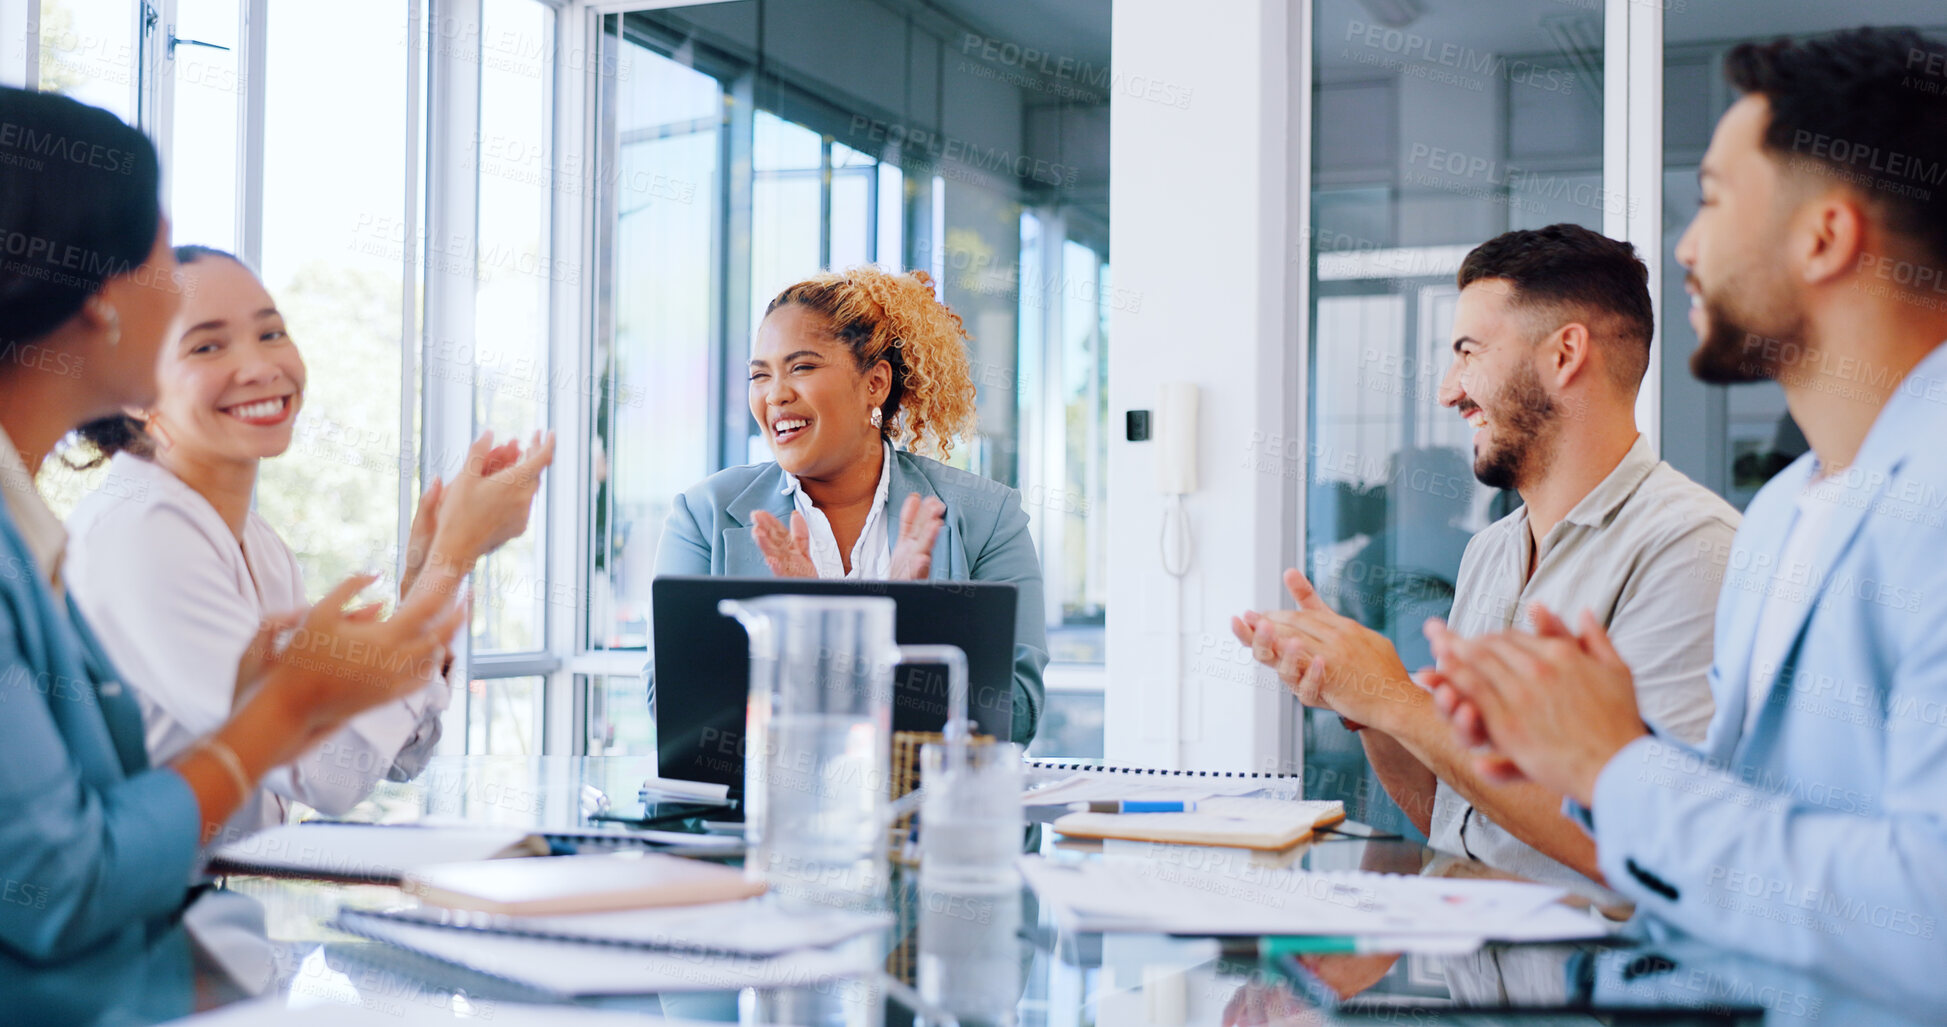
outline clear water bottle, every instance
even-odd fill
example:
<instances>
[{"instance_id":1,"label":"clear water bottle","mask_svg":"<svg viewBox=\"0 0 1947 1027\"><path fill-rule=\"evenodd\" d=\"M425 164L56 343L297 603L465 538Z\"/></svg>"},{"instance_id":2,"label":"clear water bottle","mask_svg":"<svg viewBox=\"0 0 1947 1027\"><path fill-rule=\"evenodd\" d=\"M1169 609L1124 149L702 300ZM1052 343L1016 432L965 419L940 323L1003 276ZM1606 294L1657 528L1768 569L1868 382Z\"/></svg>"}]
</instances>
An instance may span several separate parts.
<instances>
[{"instance_id":1,"label":"clear water bottle","mask_svg":"<svg viewBox=\"0 0 1947 1027\"><path fill-rule=\"evenodd\" d=\"M1026 781L1021 746L1011 743L970 746L949 743L922 747L918 940L918 991L923 1000L954 1015L963 1027L1013 1027L1020 994L1021 950L1016 938L1020 924L1021 883L1016 866L1025 833L1021 797Z\"/></svg>"},{"instance_id":2,"label":"clear water bottle","mask_svg":"<svg viewBox=\"0 0 1947 1027\"><path fill-rule=\"evenodd\" d=\"M767 883L784 903L860 909L883 908L887 889L886 829L888 808L893 667L903 659L947 665L958 731L965 732L965 655L952 647L898 647L894 640L895 602L885 597L776 595L720 602L719 611L740 621L750 637L751 675L746 730L746 871Z\"/></svg>"}]
</instances>

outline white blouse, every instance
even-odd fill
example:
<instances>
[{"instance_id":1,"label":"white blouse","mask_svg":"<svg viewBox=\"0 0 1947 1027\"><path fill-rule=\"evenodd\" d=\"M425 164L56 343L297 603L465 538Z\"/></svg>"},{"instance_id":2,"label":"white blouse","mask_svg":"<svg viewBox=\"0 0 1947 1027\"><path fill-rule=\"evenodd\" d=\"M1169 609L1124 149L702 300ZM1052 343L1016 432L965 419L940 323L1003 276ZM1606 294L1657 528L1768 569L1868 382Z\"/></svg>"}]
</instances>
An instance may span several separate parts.
<instances>
[{"instance_id":1,"label":"white blouse","mask_svg":"<svg viewBox=\"0 0 1947 1027\"><path fill-rule=\"evenodd\" d=\"M117 669L134 689L143 710L148 754L159 766L223 724L232 712L238 660L265 617L309 607L298 563L289 547L254 510L248 516L241 544L208 500L156 463L123 453L110 460L104 483L80 502L67 524L70 539L62 576ZM408 697L364 712L304 756L265 775L261 791L230 820L226 836L237 837L285 822L293 799L329 815L341 815L368 795L380 779L407 780L422 769L440 735L440 716L450 701L449 682L439 677Z\"/></svg>"},{"instance_id":2,"label":"white blouse","mask_svg":"<svg viewBox=\"0 0 1947 1027\"><path fill-rule=\"evenodd\" d=\"M782 493L793 496L795 509L806 518L811 559L820 579L881 580L890 577L891 545L888 535L887 513L893 452L889 443L884 445L882 471L867 519L851 551L849 573L841 560L837 541L829 520L803 489L797 477L785 471Z\"/></svg>"}]
</instances>

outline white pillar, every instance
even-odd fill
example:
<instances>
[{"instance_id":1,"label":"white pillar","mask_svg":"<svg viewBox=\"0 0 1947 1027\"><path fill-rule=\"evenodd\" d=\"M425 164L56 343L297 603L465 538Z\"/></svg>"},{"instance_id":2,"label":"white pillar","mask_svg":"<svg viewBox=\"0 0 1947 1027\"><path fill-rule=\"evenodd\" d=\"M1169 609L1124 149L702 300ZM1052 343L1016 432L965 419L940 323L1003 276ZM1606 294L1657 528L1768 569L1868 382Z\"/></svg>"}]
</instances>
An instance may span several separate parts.
<instances>
[{"instance_id":1,"label":"white pillar","mask_svg":"<svg viewBox=\"0 0 1947 1027\"><path fill-rule=\"evenodd\" d=\"M1109 341L1109 607L1107 627L1107 754L1110 761L1207 769L1271 770L1296 757L1290 702L1274 677L1251 664L1230 638L1227 619L1242 609L1280 606L1282 568L1295 561L1303 464L1285 456L1301 452L1302 353L1299 349L1303 276L1295 205L1304 203L1295 136L1306 84L1297 47L1305 7L1276 0L1239 0L1189 9L1165 0L1118 0L1113 15L1111 138L1111 261L1116 289ZM1159 544L1166 502L1156 486L1157 442L1128 442L1124 434L1125 411L1154 408L1161 383L1189 381L1199 386L1198 490L1186 498L1195 558L1181 580L1165 571Z\"/></svg>"}]
</instances>

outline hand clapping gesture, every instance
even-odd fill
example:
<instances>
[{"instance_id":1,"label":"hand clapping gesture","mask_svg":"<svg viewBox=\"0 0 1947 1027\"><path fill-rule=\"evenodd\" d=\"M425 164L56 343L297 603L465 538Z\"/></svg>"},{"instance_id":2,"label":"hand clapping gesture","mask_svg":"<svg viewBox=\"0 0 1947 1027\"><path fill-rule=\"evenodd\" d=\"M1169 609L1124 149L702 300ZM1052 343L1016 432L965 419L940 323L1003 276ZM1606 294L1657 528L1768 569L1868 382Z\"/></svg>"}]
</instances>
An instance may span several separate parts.
<instances>
[{"instance_id":1,"label":"hand clapping gesture","mask_svg":"<svg viewBox=\"0 0 1947 1027\"><path fill-rule=\"evenodd\" d=\"M1579 635L1539 603L1532 609L1535 633L1513 630L1463 640L1436 617L1425 626L1438 665L1424 679L1463 745L1493 747L1477 758L1482 774L1503 781L1527 778L1590 806L1597 777L1617 752L1647 732L1637 705L1632 674L1591 612L1582 613Z\"/></svg>"},{"instance_id":2,"label":"hand clapping gesture","mask_svg":"<svg viewBox=\"0 0 1947 1027\"><path fill-rule=\"evenodd\" d=\"M240 674L253 672L261 677L261 691L277 697L302 716L315 738L332 732L360 711L416 691L437 668L446 642L465 620L467 605L428 591L403 602L390 618L380 618L375 606L346 607L356 594L378 578L364 573L346 579L303 615L282 647L254 645L246 652ZM276 623L269 623L259 639L267 642Z\"/></svg>"},{"instance_id":3,"label":"hand clapping gesture","mask_svg":"<svg viewBox=\"0 0 1947 1027\"><path fill-rule=\"evenodd\" d=\"M766 511L756 511L753 517L753 536L774 576L782 578L817 578L818 574L810 555L809 525L804 516L794 511L791 515L791 524L788 531L775 516Z\"/></svg>"},{"instance_id":4,"label":"hand clapping gesture","mask_svg":"<svg viewBox=\"0 0 1947 1027\"><path fill-rule=\"evenodd\" d=\"M936 497L929 497L923 503L917 493L908 495L901 508L899 537L894 543L889 575L890 580L925 581L930 575L934 545L944 525L945 503Z\"/></svg>"},{"instance_id":5,"label":"hand clapping gesture","mask_svg":"<svg viewBox=\"0 0 1947 1027\"><path fill-rule=\"evenodd\" d=\"M447 481L436 480L422 498L407 540L406 570L401 583L402 595L410 595L420 587L432 587L450 593L481 558L525 531L543 471L551 464L555 446L553 433L535 432L525 450L514 440L495 447L491 430L473 443L459 472Z\"/></svg>"},{"instance_id":6,"label":"hand clapping gesture","mask_svg":"<svg viewBox=\"0 0 1947 1027\"><path fill-rule=\"evenodd\" d=\"M931 573L933 547L944 525L945 503L936 497L923 500L916 493L908 495L901 508L899 534L892 547L888 580L925 580ZM809 526L803 514L793 511L789 530L773 514L757 510L752 519L752 535L774 576L790 578L816 578L818 574L810 553Z\"/></svg>"}]
</instances>

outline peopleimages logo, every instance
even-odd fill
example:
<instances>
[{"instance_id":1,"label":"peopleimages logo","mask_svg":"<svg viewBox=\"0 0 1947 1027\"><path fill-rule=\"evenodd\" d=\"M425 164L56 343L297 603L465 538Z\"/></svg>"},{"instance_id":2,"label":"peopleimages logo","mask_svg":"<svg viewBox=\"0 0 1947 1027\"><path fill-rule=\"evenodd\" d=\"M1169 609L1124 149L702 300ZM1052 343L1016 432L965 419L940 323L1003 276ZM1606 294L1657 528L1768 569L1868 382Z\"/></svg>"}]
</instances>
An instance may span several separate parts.
<instances>
[{"instance_id":1,"label":"peopleimages logo","mask_svg":"<svg viewBox=\"0 0 1947 1027\"><path fill-rule=\"evenodd\" d=\"M976 58L991 65L1015 69L1039 77L1042 81L1008 76L1009 84L1084 99L1089 91L1110 92L1179 109L1188 109L1195 91L1190 87L1145 75L1126 74L1070 56L1060 55L1016 43L988 38L976 33L966 33L962 45L962 56ZM971 70L963 60L961 70Z\"/></svg>"},{"instance_id":2,"label":"peopleimages logo","mask_svg":"<svg viewBox=\"0 0 1947 1027\"><path fill-rule=\"evenodd\" d=\"M1541 201L1560 202L1609 214L1635 214L1638 202L1587 178L1538 172L1490 157L1416 142L1409 148L1407 179L1410 183L1507 203L1512 207L1540 212L1546 209ZM1479 190L1470 190L1442 178L1481 182L1491 190L1505 191L1505 197Z\"/></svg>"},{"instance_id":3,"label":"peopleimages logo","mask_svg":"<svg viewBox=\"0 0 1947 1027\"><path fill-rule=\"evenodd\" d=\"M1080 168L1036 158L1001 147L985 147L957 138L928 130L874 120L864 115L854 115L850 127L851 135L900 147L902 163L914 157L959 164L990 173L1009 174L1019 179L1057 186L1073 186Z\"/></svg>"},{"instance_id":4,"label":"peopleimages logo","mask_svg":"<svg viewBox=\"0 0 1947 1027\"><path fill-rule=\"evenodd\" d=\"M1510 58L1494 52L1481 50L1386 26L1351 20L1346 27L1345 41L1406 61L1416 61L1483 78L1504 78L1510 83L1532 87L1548 92L1571 92L1578 81L1573 73L1520 58Z\"/></svg>"},{"instance_id":5,"label":"peopleimages logo","mask_svg":"<svg viewBox=\"0 0 1947 1027\"><path fill-rule=\"evenodd\" d=\"M0 147L18 151L58 163L71 163L102 170L126 174L132 171L134 153L121 149L41 131L9 121L0 122Z\"/></svg>"}]
</instances>

